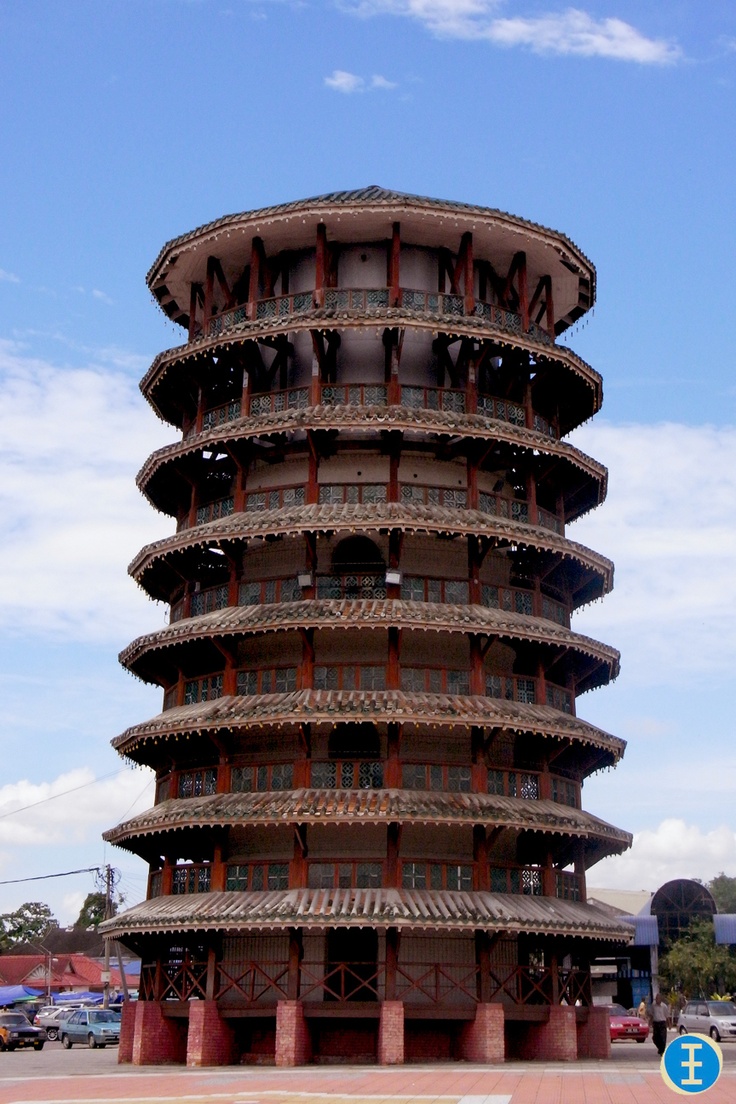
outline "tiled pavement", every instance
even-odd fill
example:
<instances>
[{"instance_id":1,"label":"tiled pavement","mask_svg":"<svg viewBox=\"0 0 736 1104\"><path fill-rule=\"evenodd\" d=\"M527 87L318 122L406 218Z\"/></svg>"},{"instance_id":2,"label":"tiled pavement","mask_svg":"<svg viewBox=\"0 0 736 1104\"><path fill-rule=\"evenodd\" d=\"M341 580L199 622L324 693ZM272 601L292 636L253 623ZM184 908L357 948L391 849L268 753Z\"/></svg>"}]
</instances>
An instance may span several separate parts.
<instances>
[{"instance_id":1,"label":"tiled pavement","mask_svg":"<svg viewBox=\"0 0 736 1104\"><path fill-rule=\"evenodd\" d=\"M552 1066L527 1064L486 1067L459 1065L417 1066L389 1068L363 1067L306 1068L291 1070L228 1068L189 1070L179 1067L137 1069L112 1067L106 1072L50 1077L41 1074L24 1078L8 1077L10 1066L0 1067L0 1104L39 1102L46 1104L173 1104L180 1101L194 1104L362 1104L534 1104L673 1104L679 1097L661 1081L655 1054L633 1063L583 1062ZM717 1086L698 1097L709 1104L736 1104L736 1064L728 1064Z\"/></svg>"}]
</instances>

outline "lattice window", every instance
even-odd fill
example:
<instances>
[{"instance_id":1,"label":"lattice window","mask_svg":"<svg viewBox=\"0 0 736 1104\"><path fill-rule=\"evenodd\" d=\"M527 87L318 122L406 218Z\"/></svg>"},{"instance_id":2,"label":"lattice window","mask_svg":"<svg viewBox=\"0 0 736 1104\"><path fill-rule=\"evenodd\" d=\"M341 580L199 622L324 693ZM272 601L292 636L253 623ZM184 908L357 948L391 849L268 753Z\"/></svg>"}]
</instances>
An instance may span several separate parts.
<instances>
[{"instance_id":1,"label":"lattice window","mask_svg":"<svg viewBox=\"0 0 736 1104\"><path fill-rule=\"evenodd\" d=\"M404 862L402 865L402 885L404 888L419 889L423 889L427 888L427 867L425 863L420 863Z\"/></svg>"},{"instance_id":2,"label":"lattice window","mask_svg":"<svg viewBox=\"0 0 736 1104\"><path fill-rule=\"evenodd\" d=\"M177 794L178 798L196 797L215 794L217 790L217 768L211 768L204 770L182 772L178 777Z\"/></svg>"},{"instance_id":3,"label":"lattice window","mask_svg":"<svg viewBox=\"0 0 736 1104\"><path fill-rule=\"evenodd\" d=\"M493 585L483 584L481 588L481 602L483 606L490 608L499 609L499 588Z\"/></svg>"},{"instance_id":4,"label":"lattice window","mask_svg":"<svg viewBox=\"0 0 736 1104\"><path fill-rule=\"evenodd\" d=\"M231 779L230 788L232 792L252 792L254 788L254 766L243 766L241 767L233 767L231 770Z\"/></svg>"},{"instance_id":5,"label":"lattice window","mask_svg":"<svg viewBox=\"0 0 736 1104\"><path fill-rule=\"evenodd\" d=\"M448 603L463 604L467 604L469 595L468 586L467 581L457 580L447 580L445 583L445 599Z\"/></svg>"},{"instance_id":6,"label":"lattice window","mask_svg":"<svg viewBox=\"0 0 736 1104\"><path fill-rule=\"evenodd\" d=\"M209 866L198 866L192 865L174 868L172 878L172 894L179 895L202 893L209 892L211 871Z\"/></svg>"},{"instance_id":7,"label":"lattice window","mask_svg":"<svg viewBox=\"0 0 736 1104\"><path fill-rule=\"evenodd\" d=\"M185 692L184 701L186 705L216 699L222 696L223 678L222 674L218 674L196 680L190 680L185 683Z\"/></svg>"},{"instance_id":8,"label":"lattice window","mask_svg":"<svg viewBox=\"0 0 736 1104\"><path fill-rule=\"evenodd\" d=\"M534 679L516 678L516 700L523 703L532 704L536 703L536 689Z\"/></svg>"},{"instance_id":9,"label":"lattice window","mask_svg":"<svg viewBox=\"0 0 736 1104\"><path fill-rule=\"evenodd\" d=\"M447 788L449 792L462 792L469 793L471 790L471 768L463 766L449 766L447 769Z\"/></svg>"}]
</instances>

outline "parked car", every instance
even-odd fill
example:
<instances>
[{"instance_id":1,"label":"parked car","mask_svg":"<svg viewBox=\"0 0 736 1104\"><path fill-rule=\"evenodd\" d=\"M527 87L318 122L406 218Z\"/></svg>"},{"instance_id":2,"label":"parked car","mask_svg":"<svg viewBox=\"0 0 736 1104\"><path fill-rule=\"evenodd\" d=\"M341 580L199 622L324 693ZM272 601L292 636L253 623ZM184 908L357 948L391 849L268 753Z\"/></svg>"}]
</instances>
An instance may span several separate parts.
<instances>
[{"instance_id":1,"label":"parked car","mask_svg":"<svg viewBox=\"0 0 736 1104\"><path fill-rule=\"evenodd\" d=\"M617 1004L609 1006L610 1031L611 1041L634 1040L639 1043L645 1042L649 1035L649 1025L646 1020L641 1019L638 1015L632 1014L622 1006Z\"/></svg>"},{"instance_id":2,"label":"parked car","mask_svg":"<svg viewBox=\"0 0 736 1104\"><path fill-rule=\"evenodd\" d=\"M45 1030L30 1024L26 1016L19 1012L1 1012L0 1017L0 1051L12 1051L18 1048L32 1047L36 1050L41 1051L47 1039L47 1034Z\"/></svg>"},{"instance_id":3,"label":"parked car","mask_svg":"<svg viewBox=\"0 0 736 1104\"><path fill-rule=\"evenodd\" d=\"M83 1009L76 1009L60 1026L59 1033L62 1044L66 1049L70 1049L74 1043L85 1043L91 1048L104 1047L109 1043L118 1043L120 1035L121 1013L110 1009Z\"/></svg>"},{"instance_id":4,"label":"parked car","mask_svg":"<svg viewBox=\"0 0 736 1104\"><path fill-rule=\"evenodd\" d=\"M731 1038L736 1037L736 1004L731 1001L718 1001L692 1000L687 1002L679 1016L677 1026L680 1034L693 1032L708 1035L717 1042L724 1038Z\"/></svg>"},{"instance_id":5,"label":"parked car","mask_svg":"<svg viewBox=\"0 0 736 1104\"><path fill-rule=\"evenodd\" d=\"M49 1040L53 1041L58 1038L59 1030L60 1025L77 1009L66 1007L54 1007L50 1011L42 1009L36 1016L34 1022L38 1026L45 1028Z\"/></svg>"}]
</instances>

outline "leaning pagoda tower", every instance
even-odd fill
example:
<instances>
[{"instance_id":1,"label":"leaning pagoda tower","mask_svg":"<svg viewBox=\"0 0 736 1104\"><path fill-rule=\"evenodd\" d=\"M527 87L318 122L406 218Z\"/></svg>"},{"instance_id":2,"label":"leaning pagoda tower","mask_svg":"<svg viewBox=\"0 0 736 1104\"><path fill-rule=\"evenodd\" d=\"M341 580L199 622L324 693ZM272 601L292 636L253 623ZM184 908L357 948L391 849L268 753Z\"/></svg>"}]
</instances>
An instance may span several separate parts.
<instances>
[{"instance_id":1,"label":"leaning pagoda tower","mask_svg":"<svg viewBox=\"0 0 736 1104\"><path fill-rule=\"evenodd\" d=\"M114 740L122 757L156 771L155 805L106 833L106 839L146 860L150 868L147 899L103 926L142 957L140 1000L126 1008L120 1060L202 1063L360 1060L555 1058L609 1054L607 1015L591 1003L590 959L630 939L631 929L586 904L586 868L630 845L630 836L581 808L584 779L621 758L624 743L578 717L578 698L618 675L617 651L570 629L572 612L612 588L612 563L567 537L568 524L603 502L607 470L564 439L602 404L601 377L556 339L594 304L595 267L565 235L499 211L368 187L221 218L165 244L148 276L150 291L186 340L157 357L141 384L148 403L179 435L144 463L138 485L154 507L174 519L176 532L139 552L129 571L149 595L170 608L166 627L134 641L120 656L130 672L162 689L162 711Z\"/></svg>"}]
</instances>

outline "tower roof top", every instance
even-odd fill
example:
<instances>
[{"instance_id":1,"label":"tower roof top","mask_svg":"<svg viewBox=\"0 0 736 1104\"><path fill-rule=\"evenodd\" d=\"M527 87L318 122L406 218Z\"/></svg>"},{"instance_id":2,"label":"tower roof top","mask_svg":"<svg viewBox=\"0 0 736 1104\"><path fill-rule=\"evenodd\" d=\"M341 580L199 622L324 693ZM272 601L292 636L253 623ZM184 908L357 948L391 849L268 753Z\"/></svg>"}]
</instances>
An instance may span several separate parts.
<instances>
[{"instance_id":1,"label":"tower roof top","mask_svg":"<svg viewBox=\"0 0 736 1104\"><path fill-rule=\"evenodd\" d=\"M286 248L302 248L313 240L312 218L322 222L329 211L349 212L350 218L342 220L338 232L348 240L370 240L371 235L390 236L392 222L401 221L419 244L438 244L433 239L448 236L448 241L471 229L482 240L491 235L502 240L505 250L532 247L536 253L552 252L555 262L548 256L545 269L562 264L566 272L585 279L591 306L595 298L595 269L592 263L567 236L542 225L490 207L405 193L373 184L363 188L342 190L243 212L226 215L169 240L162 248L146 277L152 291L167 283L172 294L181 299L182 289L174 290L182 276L180 256L199 252L201 246L223 236L245 233L262 237L270 255ZM194 259L192 255L183 268L191 280ZM219 240L218 252L227 247L224 240ZM527 243L519 242L519 235L526 236ZM337 232L336 224L331 223L330 230Z\"/></svg>"}]
</instances>

